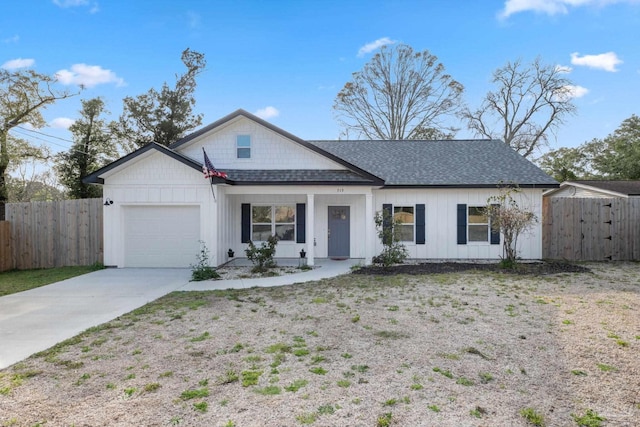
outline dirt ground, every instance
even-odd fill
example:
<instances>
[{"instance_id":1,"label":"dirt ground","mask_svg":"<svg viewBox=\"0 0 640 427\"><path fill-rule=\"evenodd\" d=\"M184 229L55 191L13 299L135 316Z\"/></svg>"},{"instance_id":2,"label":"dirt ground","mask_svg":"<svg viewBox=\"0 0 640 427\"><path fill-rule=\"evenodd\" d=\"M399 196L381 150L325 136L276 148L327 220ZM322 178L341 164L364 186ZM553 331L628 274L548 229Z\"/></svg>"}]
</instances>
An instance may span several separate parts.
<instances>
[{"instance_id":1,"label":"dirt ground","mask_svg":"<svg viewBox=\"0 0 640 427\"><path fill-rule=\"evenodd\" d=\"M441 264L401 266L394 270L364 270L332 279L283 287L171 294L0 372L0 426L304 426L526 426L530 425L563 426L591 425L636 427L640 423L640 263L529 265L526 272L506 273L487 267Z\"/></svg>"}]
</instances>

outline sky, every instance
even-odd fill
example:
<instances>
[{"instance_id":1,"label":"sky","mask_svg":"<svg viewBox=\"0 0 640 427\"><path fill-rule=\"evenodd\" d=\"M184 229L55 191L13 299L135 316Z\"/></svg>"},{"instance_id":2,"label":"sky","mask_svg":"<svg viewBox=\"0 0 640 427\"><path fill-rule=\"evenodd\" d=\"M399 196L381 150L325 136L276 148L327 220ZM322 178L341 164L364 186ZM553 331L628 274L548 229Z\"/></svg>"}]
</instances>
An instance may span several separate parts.
<instances>
[{"instance_id":1,"label":"sky","mask_svg":"<svg viewBox=\"0 0 640 427\"><path fill-rule=\"evenodd\" d=\"M58 76L58 87L73 92L84 86L79 96L63 100L43 111L47 125L36 134L19 130L16 135L50 147L53 152L70 148L71 135L66 128L78 117L82 99L103 97L113 121L121 114L123 97L140 95L167 82L171 87L185 69L179 57L186 47L205 54L207 68L197 79L195 112L204 114L203 126L242 108L303 139L338 139L341 132L332 107L337 93L371 58L381 45L403 44L435 54L451 76L465 86L465 104L476 109L491 86L491 76L494 70L516 60L528 63L539 57L545 64L562 66L573 83L577 115L568 118L551 142L550 148L574 147L592 139L605 137L633 114L640 114L640 0L352 0L232 0L4 0L0 22L0 67L10 70L30 68L40 73ZM466 138L475 136L463 128L456 137Z\"/></svg>"}]
</instances>

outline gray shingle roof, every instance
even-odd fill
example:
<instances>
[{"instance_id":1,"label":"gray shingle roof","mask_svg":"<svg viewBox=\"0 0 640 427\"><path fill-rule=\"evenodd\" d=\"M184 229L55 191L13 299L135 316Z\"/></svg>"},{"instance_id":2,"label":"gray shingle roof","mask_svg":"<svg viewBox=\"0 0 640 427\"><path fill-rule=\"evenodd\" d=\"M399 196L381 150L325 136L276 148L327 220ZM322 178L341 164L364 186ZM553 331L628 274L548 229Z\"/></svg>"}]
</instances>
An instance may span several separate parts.
<instances>
[{"instance_id":1,"label":"gray shingle roof","mask_svg":"<svg viewBox=\"0 0 640 427\"><path fill-rule=\"evenodd\" d=\"M373 180L348 170L297 170L225 170L229 179L235 184L299 184L330 183L353 184L372 184Z\"/></svg>"},{"instance_id":2,"label":"gray shingle roof","mask_svg":"<svg viewBox=\"0 0 640 427\"><path fill-rule=\"evenodd\" d=\"M612 191L628 195L629 196L636 196L640 195L640 180L575 180L566 182L567 185L574 183L586 185L608 191Z\"/></svg>"},{"instance_id":3,"label":"gray shingle roof","mask_svg":"<svg viewBox=\"0 0 640 427\"><path fill-rule=\"evenodd\" d=\"M385 186L493 187L501 183L513 183L522 186L537 186L543 188L555 188L559 184L536 166L500 141L494 140L462 140L428 141L407 140L397 141L359 141L308 141L312 144L368 172L385 180Z\"/></svg>"}]
</instances>

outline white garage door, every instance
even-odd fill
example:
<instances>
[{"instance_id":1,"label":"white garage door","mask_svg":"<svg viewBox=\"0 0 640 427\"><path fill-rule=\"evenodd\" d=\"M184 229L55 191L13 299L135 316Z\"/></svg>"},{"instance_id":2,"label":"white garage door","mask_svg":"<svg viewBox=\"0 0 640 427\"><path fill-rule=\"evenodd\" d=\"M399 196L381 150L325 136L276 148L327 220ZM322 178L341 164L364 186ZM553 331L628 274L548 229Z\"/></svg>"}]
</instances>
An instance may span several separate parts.
<instances>
[{"instance_id":1,"label":"white garage door","mask_svg":"<svg viewBox=\"0 0 640 427\"><path fill-rule=\"evenodd\" d=\"M124 208L124 267L188 267L196 262L196 258L200 247L200 217L199 206L132 206Z\"/></svg>"}]
</instances>

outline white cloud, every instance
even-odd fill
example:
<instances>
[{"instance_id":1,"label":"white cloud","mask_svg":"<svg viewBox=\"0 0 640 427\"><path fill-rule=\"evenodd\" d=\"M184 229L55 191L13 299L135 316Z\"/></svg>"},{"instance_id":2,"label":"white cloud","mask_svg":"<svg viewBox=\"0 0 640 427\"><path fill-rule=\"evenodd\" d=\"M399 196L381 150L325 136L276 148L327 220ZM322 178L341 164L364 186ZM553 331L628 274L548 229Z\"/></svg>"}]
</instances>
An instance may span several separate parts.
<instances>
[{"instance_id":1,"label":"white cloud","mask_svg":"<svg viewBox=\"0 0 640 427\"><path fill-rule=\"evenodd\" d=\"M571 61L572 65L585 66L592 68L601 69L610 72L617 72L616 66L624 62L618 58L615 52L611 52L595 55L588 55L580 56L577 52L571 54Z\"/></svg>"},{"instance_id":2,"label":"white cloud","mask_svg":"<svg viewBox=\"0 0 640 427\"><path fill-rule=\"evenodd\" d=\"M14 36L2 39L3 43L9 44L12 43L16 43L18 42L20 38L18 35L14 35Z\"/></svg>"},{"instance_id":3,"label":"white cloud","mask_svg":"<svg viewBox=\"0 0 640 427\"><path fill-rule=\"evenodd\" d=\"M580 98L586 95L589 91L587 88L577 85L569 85L564 88L567 89L568 93L571 98Z\"/></svg>"},{"instance_id":4,"label":"white cloud","mask_svg":"<svg viewBox=\"0 0 640 427\"><path fill-rule=\"evenodd\" d=\"M187 19L187 22L190 29L197 29L201 28L202 24L202 20L200 15L198 13L191 11L187 11L186 15Z\"/></svg>"},{"instance_id":5,"label":"white cloud","mask_svg":"<svg viewBox=\"0 0 640 427\"><path fill-rule=\"evenodd\" d=\"M568 74L572 72L573 70L571 67L562 65L557 65L555 69L557 73L562 74Z\"/></svg>"},{"instance_id":6,"label":"white cloud","mask_svg":"<svg viewBox=\"0 0 640 427\"><path fill-rule=\"evenodd\" d=\"M362 58L366 54L371 52L385 45L389 45L397 42L387 37L383 37L372 42L366 44L359 49L357 56Z\"/></svg>"},{"instance_id":7,"label":"white cloud","mask_svg":"<svg viewBox=\"0 0 640 427\"><path fill-rule=\"evenodd\" d=\"M97 2L92 3L88 0L53 0L54 4L62 8L78 7L83 6L91 6L89 13L93 14L99 12L99 6Z\"/></svg>"},{"instance_id":8,"label":"white cloud","mask_svg":"<svg viewBox=\"0 0 640 427\"><path fill-rule=\"evenodd\" d=\"M88 5L90 1L86 0L53 0L53 3L58 6L64 8L82 6Z\"/></svg>"},{"instance_id":9,"label":"white cloud","mask_svg":"<svg viewBox=\"0 0 640 427\"><path fill-rule=\"evenodd\" d=\"M65 69L61 70L56 73L59 82L65 85L69 85L74 84L90 88L99 84L114 83L118 86L124 86L125 84L124 80L116 75L113 71L101 68L101 66L91 65L81 63L72 65L70 71Z\"/></svg>"},{"instance_id":10,"label":"white cloud","mask_svg":"<svg viewBox=\"0 0 640 427\"><path fill-rule=\"evenodd\" d=\"M275 117L279 116L280 113L279 110L272 106L267 106L267 107L257 110L254 114L259 117L266 120Z\"/></svg>"},{"instance_id":11,"label":"white cloud","mask_svg":"<svg viewBox=\"0 0 640 427\"><path fill-rule=\"evenodd\" d=\"M75 120L70 118L64 117L54 118L49 124L49 127L53 128L62 129L67 129L72 125L74 124Z\"/></svg>"},{"instance_id":12,"label":"white cloud","mask_svg":"<svg viewBox=\"0 0 640 427\"><path fill-rule=\"evenodd\" d=\"M586 95L590 91L586 88L578 85L566 85L559 89L554 95L555 99L562 101L565 101L576 98L580 98Z\"/></svg>"},{"instance_id":13,"label":"white cloud","mask_svg":"<svg viewBox=\"0 0 640 427\"><path fill-rule=\"evenodd\" d=\"M18 58L16 59L10 60L5 62L0 68L11 70L30 67L34 65L36 60L32 59L28 59Z\"/></svg>"},{"instance_id":14,"label":"white cloud","mask_svg":"<svg viewBox=\"0 0 640 427\"><path fill-rule=\"evenodd\" d=\"M590 5L603 7L615 3L623 3L638 4L640 0L505 0L504 9L498 15L499 18L504 19L516 13L531 11L539 13L544 13L548 15L567 14L570 8Z\"/></svg>"}]
</instances>

